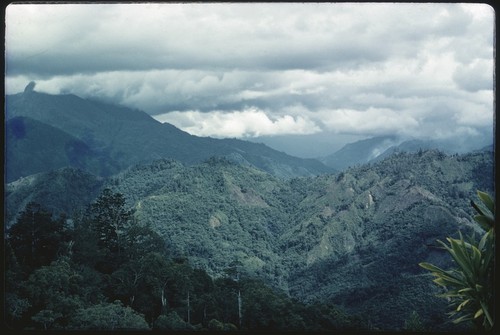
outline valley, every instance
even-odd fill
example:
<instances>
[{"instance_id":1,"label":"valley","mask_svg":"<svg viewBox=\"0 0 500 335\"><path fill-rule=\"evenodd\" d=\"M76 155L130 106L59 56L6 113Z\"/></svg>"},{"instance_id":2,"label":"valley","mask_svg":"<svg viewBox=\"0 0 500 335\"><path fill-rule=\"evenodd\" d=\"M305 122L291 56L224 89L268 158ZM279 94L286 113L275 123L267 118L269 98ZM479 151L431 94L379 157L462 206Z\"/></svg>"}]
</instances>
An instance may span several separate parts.
<instances>
[{"instance_id":1,"label":"valley","mask_svg":"<svg viewBox=\"0 0 500 335\"><path fill-rule=\"evenodd\" d=\"M444 315L445 303L435 296L439 291L417 265L421 261L431 261L445 267L453 266L445 254L436 247L436 239L474 231L469 203L477 188L492 193L492 158L490 152L448 156L437 151L425 151L418 154L397 154L377 163L348 169L343 173L283 180L252 167L241 166L220 157L190 167L169 159L135 166L105 180L68 168L41 174L7 185L6 194L8 213L17 213L29 202L40 203L55 212L65 212L71 216L81 210L104 188L123 194L136 222L149 227L162 238L170 256L187 259L194 268L204 269L213 278L220 278L232 264L240 264L241 277L260 278L276 290L306 303L329 302L345 308L349 313L367 315L374 326L381 329L399 329L409 315L415 311L432 327L443 327L446 322Z\"/></svg>"},{"instance_id":2,"label":"valley","mask_svg":"<svg viewBox=\"0 0 500 335\"><path fill-rule=\"evenodd\" d=\"M185 261L192 268L206 273L208 282L227 279L228 270L237 268L238 280L258 281L280 296L310 306L325 304L336 306L349 315L362 317L364 327L380 330L402 330L411 315L417 314L427 330L455 330L446 318L446 301L435 296L440 290L417 264L424 261L451 268L452 262L437 246L436 240L477 231L470 202L478 189L494 195L493 152L489 149L459 154L447 154L429 147L406 151L394 150L374 160L362 161L373 148L366 144L366 151L355 157L346 149L324 161L292 157L263 145L234 139L222 140L192 136L168 124L161 124L142 112L83 99L70 95L54 96L28 91L7 98L6 144L7 148L5 199L5 227L11 229L29 204L37 203L72 229L83 222L90 205L106 190L123 196L123 205L130 214L129 223L150 230L152 235L157 236L168 259ZM124 305L135 306L125 296L115 293ZM177 313L181 313L184 299L176 298ZM141 311L150 319L158 311ZM383 138L379 141L388 148L392 145ZM199 317L207 328L209 320Z\"/></svg>"}]
</instances>

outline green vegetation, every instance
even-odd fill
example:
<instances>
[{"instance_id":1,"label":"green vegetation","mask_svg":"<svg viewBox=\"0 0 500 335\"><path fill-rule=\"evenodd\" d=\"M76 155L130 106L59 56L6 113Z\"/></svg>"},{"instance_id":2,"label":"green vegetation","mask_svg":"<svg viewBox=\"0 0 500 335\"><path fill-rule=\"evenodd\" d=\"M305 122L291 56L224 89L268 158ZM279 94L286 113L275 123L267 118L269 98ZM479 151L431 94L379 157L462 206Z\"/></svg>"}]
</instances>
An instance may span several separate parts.
<instances>
[{"instance_id":1,"label":"green vegetation","mask_svg":"<svg viewBox=\"0 0 500 335\"><path fill-rule=\"evenodd\" d=\"M82 141L59 129L27 117L15 117L7 121L5 126L6 154L8 158L8 164L6 164L6 180L9 182L37 173L49 171L69 166L81 169L85 169L92 173L99 174L104 170L102 165L105 159L94 152Z\"/></svg>"},{"instance_id":2,"label":"green vegetation","mask_svg":"<svg viewBox=\"0 0 500 335\"><path fill-rule=\"evenodd\" d=\"M253 166L280 177L311 176L321 173L329 173L334 171L317 160L293 157L260 144L234 139L218 139L193 136L167 123L163 124L141 111L93 100L84 99L71 94L53 95L32 91L6 96L6 106L7 132L6 151L9 158L7 169L8 183L20 177L35 173L45 172L66 166L72 166L102 177L108 177L126 169L132 165L152 161L162 157L173 158L185 164L197 164L214 156L227 157L235 161Z\"/></svg>"},{"instance_id":3,"label":"green vegetation","mask_svg":"<svg viewBox=\"0 0 500 335\"><path fill-rule=\"evenodd\" d=\"M78 309L72 317L67 329L84 330L131 330L135 329L142 330L146 330L150 328L142 316L129 307L124 307L120 301L116 301L113 303L103 303L82 309Z\"/></svg>"},{"instance_id":4,"label":"green vegetation","mask_svg":"<svg viewBox=\"0 0 500 335\"><path fill-rule=\"evenodd\" d=\"M479 241L472 237L466 241L460 232L459 239L447 237L448 243L438 241L454 260L456 268L449 270L444 270L439 267L426 262L419 263L421 267L432 272L435 277L434 282L447 290L439 296L449 300L452 310L449 314L455 324L466 321L473 321L476 326L483 330L491 330L494 324L494 283L495 221L494 217L495 209L494 202L488 194L478 190L477 194L482 203L471 202L478 214L474 218L484 231Z\"/></svg>"},{"instance_id":5,"label":"green vegetation","mask_svg":"<svg viewBox=\"0 0 500 335\"><path fill-rule=\"evenodd\" d=\"M124 196L105 188L99 196L75 222L74 227L69 227L61 220L52 220L51 213L31 202L19 216L17 222L7 231L6 306L8 325L14 329L71 330L145 330L149 329L170 330L310 330L361 329L365 327L361 320L351 317L336 306L305 305L269 287L260 279L249 277L229 269L226 276L212 278L204 270L193 268L185 258L173 258L167 253L160 237L148 227L135 220L126 208Z\"/></svg>"},{"instance_id":6,"label":"green vegetation","mask_svg":"<svg viewBox=\"0 0 500 335\"><path fill-rule=\"evenodd\" d=\"M401 152L369 164L348 168L337 174L326 174L331 170L315 160L297 159L258 144L232 139L222 140L192 136L170 125L160 123L140 111L66 95L42 94L29 89L24 93L6 96L6 120L7 184L5 190L5 244L6 318L14 329L43 329L276 330L318 331L371 329L451 331L463 329L463 322L453 325L446 319L447 301L435 295L442 292L417 264L422 261L443 277L436 279L445 286L461 283L450 290L456 320L474 319L484 329L493 325L490 287L494 229L489 229L491 202L481 193L482 203L473 204L480 216L472 217L469 201L477 189L493 192L493 161L491 151L449 156L436 150L420 150L412 154ZM338 154L356 164L370 152L371 140L358 143L357 149ZM474 218L487 231L480 239L464 238L479 229L472 225ZM435 241L458 231L464 234L436 246ZM457 265L458 270L443 271Z\"/></svg>"},{"instance_id":7,"label":"green vegetation","mask_svg":"<svg viewBox=\"0 0 500 335\"><path fill-rule=\"evenodd\" d=\"M17 219L18 213L24 209L29 202L41 204L54 215L66 214L71 217L81 210L96 198L102 189L103 185L103 180L93 175L74 168L65 168L44 173L30 176L15 181L6 185L5 190L6 209L5 216L6 227L10 227Z\"/></svg>"},{"instance_id":8,"label":"green vegetation","mask_svg":"<svg viewBox=\"0 0 500 335\"><path fill-rule=\"evenodd\" d=\"M279 329L289 327L299 330L364 329L398 330L405 329L422 329L436 331L462 329L446 320L447 301L436 296L440 291L417 264L424 261L446 269L454 265L445 250L436 247L435 240L462 230L466 235L473 232L469 200L477 188L492 191L492 177L483 171L493 171L491 153L482 152L449 156L433 150L412 154L398 153L380 162L348 169L339 174L282 180L253 167L233 163L227 159L212 158L198 165L188 166L173 160L158 160L150 164L136 165L104 181L70 168L41 174L7 185L6 205L10 214L22 212L29 200L50 205L51 220L58 220L61 212L69 213L64 217L64 237L55 258L49 257L27 268L14 252L10 252L9 316L13 324L43 328L43 324L31 318L44 310L53 310L36 316L36 320L46 320L47 327L68 327L72 314L59 317L60 309L48 308L42 300L36 304L24 286L35 269L50 265L64 255L68 256L70 266L86 283L79 286L84 294L68 292L73 298L78 297L78 308L63 309L66 314L102 303L111 304L118 300L144 318L150 329ZM99 199L116 204L126 218L112 229L98 210ZM227 272L236 265L238 275Z\"/></svg>"}]
</instances>

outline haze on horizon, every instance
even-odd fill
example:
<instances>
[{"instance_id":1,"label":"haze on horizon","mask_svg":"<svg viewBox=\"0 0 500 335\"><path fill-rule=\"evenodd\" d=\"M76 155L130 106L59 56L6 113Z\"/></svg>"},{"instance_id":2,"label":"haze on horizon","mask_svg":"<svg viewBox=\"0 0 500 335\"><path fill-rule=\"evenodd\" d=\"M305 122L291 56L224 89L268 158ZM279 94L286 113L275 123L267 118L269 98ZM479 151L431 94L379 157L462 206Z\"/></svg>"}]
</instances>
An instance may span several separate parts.
<instances>
[{"instance_id":1,"label":"haze on horizon","mask_svg":"<svg viewBox=\"0 0 500 335\"><path fill-rule=\"evenodd\" d=\"M163 122L168 122L196 136L232 137L273 142L284 150L302 144L302 156L314 156L327 149L331 152L350 141L375 136L392 135L408 138L492 142L494 106L494 9L485 4L382 3L181 3L173 4L155 3L95 4L10 4L6 9L6 94L21 93L29 81L37 81L36 90L52 94L72 93L85 98L95 98L143 110Z\"/></svg>"}]
</instances>

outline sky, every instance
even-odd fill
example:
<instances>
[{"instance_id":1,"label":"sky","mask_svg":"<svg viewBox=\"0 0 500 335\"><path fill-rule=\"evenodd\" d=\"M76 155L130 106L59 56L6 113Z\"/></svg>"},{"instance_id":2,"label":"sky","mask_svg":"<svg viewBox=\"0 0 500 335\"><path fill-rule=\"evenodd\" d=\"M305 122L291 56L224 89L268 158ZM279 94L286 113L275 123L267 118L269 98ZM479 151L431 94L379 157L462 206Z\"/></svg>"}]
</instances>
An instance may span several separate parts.
<instances>
[{"instance_id":1,"label":"sky","mask_svg":"<svg viewBox=\"0 0 500 335\"><path fill-rule=\"evenodd\" d=\"M36 81L35 91L53 94L71 93L86 98L98 99L143 110L162 122L168 122L194 135L222 138L292 138L310 151L321 142L341 144L352 139L386 135L423 139L492 139L494 107L494 9L485 4L433 3L177 3L95 4L11 4L6 9L6 58L5 88L7 94L21 93L30 81Z\"/></svg>"}]
</instances>

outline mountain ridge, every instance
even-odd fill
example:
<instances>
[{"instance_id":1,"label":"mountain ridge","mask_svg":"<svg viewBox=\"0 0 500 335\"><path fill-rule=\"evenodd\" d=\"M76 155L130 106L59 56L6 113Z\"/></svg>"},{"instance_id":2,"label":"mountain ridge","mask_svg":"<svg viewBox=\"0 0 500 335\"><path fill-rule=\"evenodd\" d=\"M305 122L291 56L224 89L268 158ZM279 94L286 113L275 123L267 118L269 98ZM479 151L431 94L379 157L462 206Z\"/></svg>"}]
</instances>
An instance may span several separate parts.
<instances>
[{"instance_id":1,"label":"mountain ridge","mask_svg":"<svg viewBox=\"0 0 500 335\"><path fill-rule=\"evenodd\" d=\"M350 166L367 163L378 156L389 148L401 142L394 136L380 136L362 140L347 144L337 151L332 154L319 159L326 165L332 167L338 170L342 170Z\"/></svg>"},{"instance_id":2,"label":"mountain ridge","mask_svg":"<svg viewBox=\"0 0 500 335\"><path fill-rule=\"evenodd\" d=\"M6 155L5 174L7 183L9 182L41 172L55 170L66 166L83 169L98 175L107 175L106 170L112 168L107 165L109 159L104 154L97 152L91 148L83 141L62 130L28 117L16 116L6 121L5 125Z\"/></svg>"},{"instance_id":3,"label":"mountain ridge","mask_svg":"<svg viewBox=\"0 0 500 335\"><path fill-rule=\"evenodd\" d=\"M233 264L241 264L241 275L251 278L257 277L291 297L306 302L333 303L355 314L366 315L372 325L379 329L401 329L409 316L416 312L426 324L438 329L446 328L446 301L435 296L440 291L418 265L422 260L447 268L453 265L444 252L434 247L436 240L456 235L459 230L467 234L474 231L470 201L478 189L490 193L494 191L493 156L491 150L449 155L439 150L422 148L414 152L391 150L402 146L411 149L421 144L382 137L347 146L342 163L351 165L335 173L315 160L298 159L263 145L235 139L215 139L192 136L168 124L161 124L142 112L123 107L85 100L73 95L50 96L28 89L23 93L7 97L7 146L9 157L6 164L23 165L39 150L42 157L54 161L36 173L8 182L5 187L6 227L10 226L28 203L36 201L56 215L66 215L68 225L106 188L123 195L128 209L132 209L134 221L150 228L162 238L170 256L186 260L218 279ZM88 152L88 160L71 165L71 154L74 148ZM88 171L100 164L110 167L105 173L98 169L92 173ZM388 148L374 152L375 144Z\"/></svg>"},{"instance_id":4,"label":"mountain ridge","mask_svg":"<svg viewBox=\"0 0 500 335\"><path fill-rule=\"evenodd\" d=\"M468 152L481 151L493 151L493 143L489 144L485 144L477 143L462 147L460 144L454 143L449 140L439 140L408 138L402 138L391 134L386 136L379 136L365 139L346 144L342 148L327 156L318 158L322 162L326 165L340 171L352 166L361 165L382 160L392 155L400 152L415 153L419 151L436 149L448 154L463 154Z\"/></svg>"},{"instance_id":5,"label":"mountain ridge","mask_svg":"<svg viewBox=\"0 0 500 335\"><path fill-rule=\"evenodd\" d=\"M134 164L151 161L161 158L172 158L187 164L198 163L212 156L225 156L239 159L264 170L286 178L305 175L313 175L334 171L315 159L303 159L291 156L262 145L235 139L217 139L193 136L167 123L161 123L142 111L82 98L72 94L54 95L28 90L24 92L6 96L6 121L14 117L27 117L63 131L83 142L102 157L108 157L108 166L114 167L102 175L107 176L114 174ZM15 138L11 138L7 145L15 145Z\"/></svg>"}]
</instances>

